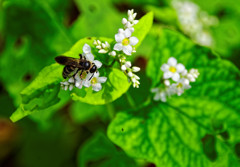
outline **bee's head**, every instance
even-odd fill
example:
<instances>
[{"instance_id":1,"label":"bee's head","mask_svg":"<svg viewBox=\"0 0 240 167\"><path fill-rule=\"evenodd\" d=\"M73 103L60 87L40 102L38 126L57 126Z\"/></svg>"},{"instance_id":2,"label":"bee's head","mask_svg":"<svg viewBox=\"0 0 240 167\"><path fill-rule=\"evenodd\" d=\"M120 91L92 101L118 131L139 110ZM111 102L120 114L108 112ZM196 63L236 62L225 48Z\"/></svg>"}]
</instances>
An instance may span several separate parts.
<instances>
[{"instance_id":1,"label":"bee's head","mask_svg":"<svg viewBox=\"0 0 240 167\"><path fill-rule=\"evenodd\" d=\"M88 70L90 67L90 63L91 62L87 61L83 63L85 64L83 65L85 70Z\"/></svg>"},{"instance_id":2,"label":"bee's head","mask_svg":"<svg viewBox=\"0 0 240 167\"><path fill-rule=\"evenodd\" d=\"M97 66L95 64L91 67L90 72L91 73L93 73L97 71Z\"/></svg>"}]
</instances>

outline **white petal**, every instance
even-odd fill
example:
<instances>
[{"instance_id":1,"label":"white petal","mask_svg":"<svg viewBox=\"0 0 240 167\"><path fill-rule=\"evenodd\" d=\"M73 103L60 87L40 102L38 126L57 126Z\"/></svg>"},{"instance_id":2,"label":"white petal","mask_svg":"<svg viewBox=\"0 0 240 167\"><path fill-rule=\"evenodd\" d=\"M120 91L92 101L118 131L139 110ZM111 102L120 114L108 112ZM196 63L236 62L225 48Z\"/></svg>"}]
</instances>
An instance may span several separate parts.
<instances>
[{"instance_id":1,"label":"white petal","mask_svg":"<svg viewBox=\"0 0 240 167\"><path fill-rule=\"evenodd\" d=\"M161 69L163 72L167 72L169 69L169 65L165 64L164 63L161 67Z\"/></svg>"},{"instance_id":2,"label":"white petal","mask_svg":"<svg viewBox=\"0 0 240 167\"><path fill-rule=\"evenodd\" d=\"M103 48L99 45L95 47L98 49L100 49Z\"/></svg>"},{"instance_id":3,"label":"white petal","mask_svg":"<svg viewBox=\"0 0 240 167\"><path fill-rule=\"evenodd\" d=\"M129 68L131 67L131 62L129 61L128 60L125 64L126 67Z\"/></svg>"},{"instance_id":4,"label":"white petal","mask_svg":"<svg viewBox=\"0 0 240 167\"><path fill-rule=\"evenodd\" d=\"M178 73L180 73L184 72L185 68L186 67L182 64L180 63L178 64L177 64L176 68Z\"/></svg>"},{"instance_id":5,"label":"white petal","mask_svg":"<svg viewBox=\"0 0 240 167\"><path fill-rule=\"evenodd\" d=\"M173 73L169 71L168 71L164 73L163 77L164 79L168 79L172 77L173 75Z\"/></svg>"},{"instance_id":6,"label":"white petal","mask_svg":"<svg viewBox=\"0 0 240 167\"><path fill-rule=\"evenodd\" d=\"M159 92L159 88L152 88L150 91L153 93Z\"/></svg>"},{"instance_id":7,"label":"white petal","mask_svg":"<svg viewBox=\"0 0 240 167\"><path fill-rule=\"evenodd\" d=\"M65 86L64 89L66 92L68 90L68 86Z\"/></svg>"},{"instance_id":8,"label":"white petal","mask_svg":"<svg viewBox=\"0 0 240 167\"><path fill-rule=\"evenodd\" d=\"M170 57L168 60L168 65L172 66L176 66L177 62L177 61L174 57Z\"/></svg>"},{"instance_id":9,"label":"white petal","mask_svg":"<svg viewBox=\"0 0 240 167\"><path fill-rule=\"evenodd\" d=\"M127 38L131 36L132 32L131 33L130 29L127 28L124 32L125 37L127 37Z\"/></svg>"},{"instance_id":10,"label":"white petal","mask_svg":"<svg viewBox=\"0 0 240 167\"><path fill-rule=\"evenodd\" d=\"M133 33L134 32L134 28L132 27L130 27L129 30Z\"/></svg>"},{"instance_id":11,"label":"white petal","mask_svg":"<svg viewBox=\"0 0 240 167\"><path fill-rule=\"evenodd\" d=\"M100 53L104 53L102 54L109 52L107 50L101 49L97 52Z\"/></svg>"},{"instance_id":12,"label":"white petal","mask_svg":"<svg viewBox=\"0 0 240 167\"><path fill-rule=\"evenodd\" d=\"M128 72L128 76L131 77L133 76L133 73L132 72Z\"/></svg>"},{"instance_id":13,"label":"white petal","mask_svg":"<svg viewBox=\"0 0 240 167\"><path fill-rule=\"evenodd\" d=\"M101 84L99 83L95 83L97 84L92 85L93 90L96 91L100 91L102 88Z\"/></svg>"},{"instance_id":14,"label":"white petal","mask_svg":"<svg viewBox=\"0 0 240 167\"><path fill-rule=\"evenodd\" d=\"M70 83L74 83L74 78L72 77L70 78L69 78L68 82Z\"/></svg>"},{"instance_id":15,"label":"white petal","mask_svg":"<svg viewBox=\"0 0 240 167\"><path fill-rule=\"evenodd\" d=\"M132 67L133 72L139 72L140 70L140 68L135 66Z\"/></svg>"},{"instance_id":16,"label":"white petal","mask_svg":"<svg viewBox=\"0 0 240 167\"><path fill-rule=\"evenodd\" d=\"M122 19L122 24L126 24L127 23L127 19L125 18Z\"/></svg>"},{"instance_id":17,"label":"white petal","mask_svg":"<svg viewBox=\"0 0 240 167\"><path fill-rule=\"evenodd\" d=\"M98 78L100 74L100 72L96 72L95 74L94 72L94 77Z\"/></svg>"},{"instance_id":18,"label":"white petal","mask_svg":"<svg viewBox=\"0 0 240 167\"><path fill-rule=\"evenodd\" d=\"M82 84L86 87L90 87L91 85L90 81L86 81Z\"/></svg>"},{"instance_id":19,"label":"white petal","mask_svg":"<svg viewBox=\"0 0 240 167\"><path fill-rule=\"evenodd\" d=\"M98 77L98 81L99 83L103 83L106 82L107 78L108 77Z\"/></svg>"},{"instance_id":20,"label":"white petal","mask_svg":"<svg viewBox=\"0 0 240 167\"><path fill-rule=\"evenodd\" d=\"M123 34L124 34L124 31L121 27L119 30L118 28L118 33Z\"/></svg>"},{"instance_id":21,"label":"white petal","mask_svg":"<svg viewBox=\"0 0 240 167\"><path fill-rule=\"evenodd\" d=\"M70 85L69 88L70 92L73 88L73 85Z\"/></svg>"},{"instance_id":22,"label":"white petal","mask_svg":"<svg viewBox=\"0 0 240 167\"><path fill-rule=\"evenodd\" d=\"M135 45L139 42L138 38L136 37L130 37L130 45L134 46Z\"/></svg>"},{"instance_id":23,"label":"white petal","mask_svg":"<svg viewBox=\"0 0 240 167\"><path fill-rule=\"evenodd\" d=\"M159 101L160 99L160 93L156 93L153 99L156 101Z\"/></svg>"},{"instance_id":24,"label":"white petal","mask_svg":"<svg viewBox=\"0 0 240 167\"><path fill-rule=\"evenodd\" d=\"M114 50L121 51L123 49L123 45L120 43L116 43L114 46Z\"/></svg>"},{"instance_id":25,"label":"white petal","mask_svg":"<svg viewBox=\"0 0 240 167\"><path fill-rule=\"evenodd\" d=\"M122 71L125 71L127 69L125 65L122 65L121 68Z\"/></svg>"},{"instance_id":26,"label":"white petal","mask_svg":"<svg viewBox=\"0 0 240 167\"><path fill-rule=\"evenodd\" d=\"M83 52L86 53L86 54L91 52L91 48L88 44L84 44L83 48Z\"/></svg>"},{"instance_id":27,"label":"white petal","mask_svg":"<svg viewBox=\"0 0 240 167\"><path fill-rule=\"evenodd\" d=\"M139 21L138 20L134 20L133 23L134 25L138 23Z\"/></svg>"},{"instance_id":28,"label":"white petal","mask_svg":"<svg viewBox=\"0 0 240 167\"><path fill-rule=\"evenodd\" d=\"M98 70L102 65L102 63L100 61L96 60L93 61L93 63L97 66Z\"/></svg>"},{"instance_id":29,"label":"white petal","mask_svg":"<svg viewBox=\"0 0 240 167\"><path fill-rule=\"evenodd\" d=\"M128 46L123 46L123 52L127 55L131 55L132 51L132 46L130 45L126 45Z\"/></svg>"},{"instance_id":30,"label":"white petal","mask_svg":"<svg viewBox=\"0 0 240 167\"><path fill-rule=\"evenodd\" d=\"M84 55L85 56L87 60L92 61L94 60L94 57L92 53L89 53Z\"/></svg>"},{"instance_id":31,"label":"white petal","mask_svg":"<svg viewBox=\"0 0 240 167\"><path fill-rule=\"evenodd\" d=\"M123 34L119 33L117 34L115 34L115 38L116 42L121 43L124 38L125 38Z\"/></svg>"},{"instance_id":32,"label":"white petal","mask_svg":"<svg viewBox=\"0 0 240 167\"><path fill-rule=\"evenodd\" d=\"M170 81L168 80L164 80L164 84L167 86L170 86Z\"/></svg>"},{"instance_id":33,"label":"white petal","mask_svg":"<svg viewBox=\"0 0 240 167\"><path fill-rule=\"evenodd\" d=\"M69 82L65 81L66 82L61 82L62 85L69 85Z\"/></svg>"},{"instance_id":34,"label":"white petal","mask_svg":"<svg viewBox=\"0 0 240 167\"><path fill-rule=\"evenodd\" d=\"M173 81L177 81L181 78L180 77L179 73L174 73L172 77Z\"/></svg>"}]
</instances>

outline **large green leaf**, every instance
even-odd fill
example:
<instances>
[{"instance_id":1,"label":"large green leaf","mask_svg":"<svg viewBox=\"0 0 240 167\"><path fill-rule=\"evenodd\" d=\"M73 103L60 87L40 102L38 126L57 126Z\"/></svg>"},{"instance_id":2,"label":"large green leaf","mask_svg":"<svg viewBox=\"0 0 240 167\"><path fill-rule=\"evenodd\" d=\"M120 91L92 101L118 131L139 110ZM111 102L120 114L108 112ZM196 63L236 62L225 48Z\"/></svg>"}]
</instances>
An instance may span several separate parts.
<instances>
[{"instance_id":1,"label":"large green leaf","mask_svg":"<svg viewBox=\"0 0 240 167\"><path fill-rule=\"evenodd\" d=\"M192 68L196 68L200 70L200 75L196 82L191 84L192 88L179 97L174 96L165 103L153 103L146 107L136 112L125 112L119 113L110 125L108 129L108 135L112 141L121 147L131 155L135 157L143 158L155 163L159 166L172 167L186 167L190 166L203 167L213 166L217 164L223 164L227 166L238 163L233 148L234 144L240 140L239 136L240 116L239 110L240 96L240 74L238 69L231 63L220 59L212 53L209 49L195 45L189 40L175 32L167 30L163 30L154 53L151 58L147 68L148 75L153 81L153 86L156 86L163 74L160 69L160 65L167 62L168 58L172 56L185 65L187 69ZM222 133L223 130L229 134L231 140L226 143ZM220 122L221 128L215 128L220 124L216 122ZM120 131L124 128L124 132Z\"/></svg>"},{"instance_id":2,"label":"large green leaf","mask_svg":"<svg viewBox=\"0 0 240 167\"><path fill-rule=\"evenodd\" d=\"M122 151L117 149L105 135L99 132L98 131L89 141L88 140L80 150L79 148L78 159L78 166L81 167L91 166L98 167L107 167L114 166L118 167L125 166L132 167L136 166L136 164L134 160L130 158Z\"/></svg>"}]
</instances>

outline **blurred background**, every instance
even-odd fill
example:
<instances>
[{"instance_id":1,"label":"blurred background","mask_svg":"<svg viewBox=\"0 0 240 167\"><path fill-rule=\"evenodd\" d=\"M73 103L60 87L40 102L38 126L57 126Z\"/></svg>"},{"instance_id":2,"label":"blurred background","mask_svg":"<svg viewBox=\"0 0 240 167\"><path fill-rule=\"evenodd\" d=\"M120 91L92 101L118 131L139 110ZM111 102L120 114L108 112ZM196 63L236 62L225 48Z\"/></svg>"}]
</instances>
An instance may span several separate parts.
<instances>
[{"instance_id":1,"label":"blurred background","mask_svg":"<svg viewBox=\"0 0 240 167\"><path fill-rule=\"evenodd\" d=\"M180 32L198 44L209 47L224 59L229 59L240 69L240 0L203 0L199 1L145 0L38 0L0 0L0 167L61 167L94 166L155 166L143 160L133 159L129 157L119 148L112 144L106 136L106 130L109 123L116 113L122 109L130 107L127 102L128 96L124 95L113 103L102 106L94 106L69 100L67 96L55 107L47 109L43 112L34 114L14 124L8 119L21 102L20 93L37 75L42 68L53 63L56 56L69 50L73 44L81 38L94 36L112 38L122 26L121 19L127 16L127 9L133 9L138 13L137 19L150 11L154 12L154 23L152 29L135 54L132 58L133 64L141 67L141 89L129 88L133 98L135 94L149 94L150 80L145 75L145 68L152 51L158 33L164 28L173 29ZM140 105L144 100L144 96L133 100Z\"/></svg>"}]
</instances>

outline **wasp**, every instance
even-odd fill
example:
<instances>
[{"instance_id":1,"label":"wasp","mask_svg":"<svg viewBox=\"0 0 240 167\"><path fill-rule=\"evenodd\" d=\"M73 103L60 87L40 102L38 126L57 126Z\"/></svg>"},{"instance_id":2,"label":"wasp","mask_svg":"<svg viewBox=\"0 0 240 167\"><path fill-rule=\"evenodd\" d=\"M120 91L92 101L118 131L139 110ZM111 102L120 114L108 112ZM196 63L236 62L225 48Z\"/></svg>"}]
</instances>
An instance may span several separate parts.
<instances>
[{"instance_id":1,"label":"wasp","mask_svg":"<svg viewBox=\"0 0 240 167\"><path fill-rule=\"evenodd\" d=\"M81 70L81 72L80 76L82 75L83 71L86 71L88 73L92 73L92 75L89 80L91 80L95 72L97 72L97 66L93 63L92 62L87 60L82 54L79 54L79 57L81 58L75 58L64 56L59 56L55 57L55 61L60 64L65 66L62 73L63 78L65 79L69 77L74 76Z\"/></svg>"}]
</instances>

